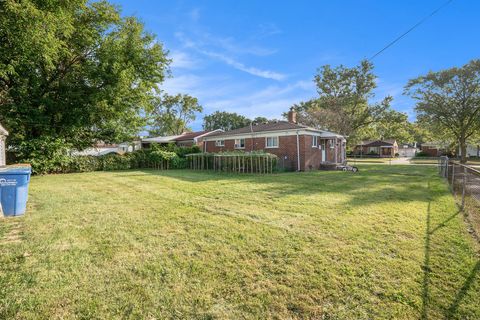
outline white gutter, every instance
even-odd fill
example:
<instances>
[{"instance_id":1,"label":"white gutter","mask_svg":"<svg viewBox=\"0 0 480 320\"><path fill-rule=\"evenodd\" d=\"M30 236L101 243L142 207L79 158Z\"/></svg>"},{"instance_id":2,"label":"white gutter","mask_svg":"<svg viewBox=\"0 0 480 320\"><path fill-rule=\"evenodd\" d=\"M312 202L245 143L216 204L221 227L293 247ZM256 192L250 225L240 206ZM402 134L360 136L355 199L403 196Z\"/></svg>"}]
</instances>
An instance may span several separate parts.
<instances>
[{"instance_id":1,"label":"white gutter","mask_svg":"<svg viewBox=\"0 0 480 320\"><path fill-rule=\"evenodd\" d=\"M301 170L300 161L300 155L299 138L299 131L297 130L296 138L297 148L297 171L300 171Z\"/></svg>"}]
</instances>

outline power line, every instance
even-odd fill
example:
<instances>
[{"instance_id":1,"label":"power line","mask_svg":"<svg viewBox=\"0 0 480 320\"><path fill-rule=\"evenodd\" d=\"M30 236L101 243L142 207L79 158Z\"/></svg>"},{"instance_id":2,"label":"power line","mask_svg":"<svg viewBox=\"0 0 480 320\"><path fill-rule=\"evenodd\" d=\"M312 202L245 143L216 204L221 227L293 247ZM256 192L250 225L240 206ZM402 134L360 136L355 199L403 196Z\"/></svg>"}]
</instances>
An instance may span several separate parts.
<instances>
[{"instance_id":1,"label":"power line","mask_svg":"<svg viewBox=\"0 0 480 320\"><path fill-rule=\"evenodd\" d=\"M446 6L454 0L449 0L433 11L418 22L405 32L388 44L383 48L367 60L371 61L372 60L386 50L404 37L409 33L421 25L426 21L437 13Z\"/></svg>"}]
</instances>

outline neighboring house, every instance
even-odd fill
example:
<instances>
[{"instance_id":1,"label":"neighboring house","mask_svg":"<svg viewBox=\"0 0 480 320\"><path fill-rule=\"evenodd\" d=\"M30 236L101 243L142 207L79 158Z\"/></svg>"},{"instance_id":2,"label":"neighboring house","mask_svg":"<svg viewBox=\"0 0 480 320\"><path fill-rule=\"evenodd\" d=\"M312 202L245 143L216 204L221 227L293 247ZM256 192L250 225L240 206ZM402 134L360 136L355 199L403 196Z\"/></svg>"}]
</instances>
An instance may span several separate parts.
<instances>
[{"instance_id":1,"label":"neighboring house","mask_svg":"<svg viewBox=\"0 0 480 320\"><path fill-rule=\"evenodd\" d=\"M457 147L452 147L453 143L450 144L446 142L429 142L421 144L421 150L425 153L432 157L437 157L448 154L452 153L451 151L461 157L461 151L457 143ZM480 157L480 143L471 143L467 144L466 151L466 157Z\"/></svg>"},{"instance_id":2,"label":"neighboring house","mask_svg":"<svg viewBox=\"0 0 480 320\"><path fill-rule=\"evenodd\" d=\"M415 144L399 144L398 151L399 157L414 157L418 151L418 149L415 142Z\"/></svg>"},{"instance_id":3,"label":"neighboring house","mask_svg":"<svg viewBox=\"0 0 480 320\"><path fill-rule=\"evenodd\" d=\"M76 151L72 152L72 155L79 156L101 156L112 153L122 154L135 151L141 149L141 141L135 141L130 143L129 142L125 142L118 144L110 144L98 143L93 147L80 151Z\"/></svg>"},{"instance_id":4,"label":"neighboring house","mask_svg":"<svg viewBox=\"0 0 480 320\"><path fill-rule=\"evenodd\" d=\"M6 149L5 142L6 138L8 135L8 131L5 129L0 125L0 166L5 166L6 164Z\"/></svg>"},{"instance_id":5,"label":"neighboring house","mask_svg":"<svg viewBox=\"0 0 480 320\"><path fill-rule=\"evenodd\" d=\"M427 142L421 144L421 151L431 157L438 157L443 155L447 153L448 146L446 143L440 142Z\"/></svg>"},{"instance_id":6,"label":"neighboring house","mask_svg":"<svg viewBox=\"0 0 480 320\"><path fill-rule=\"evenodd\" d=\"M468 144L466 150L466 156L469 157L480 157L480 142L476 144ZM461 150L459 150L459 156L461 156Z\"/></svg>"},{"instance_id":7,"label":"neighboring house","mask_svg":"<svg viewBox=\"0 0 480 320\"><path fill-rule=\"evenodd\" d=\"M190 147L195 145L199 146L203 151L203 144L204 138L213 133L224 132L218 128L217 130L209 131L186 132L180 135L162 136L142 139L142 148L146 148L146 149L150 148L152 143L163 144L175 143L178 146L183 146Z\"/></svg>"},{"instance_id":8,"label":"neighboring house","mask_svg":"<svg viewBox=\"0 0 480 320\"><path fill-rule=\"evenodd\" d=\"M215 153L225 151L243 151L248 152L261 150L279 156L280 166L290 169L301 171L315 169L319 169L321 164L337 164L344 163L346 156L345 150L346 142L345 138L341 135L323 130L314 129L296 122L296 112L290 111L288 115L289 121L278 121L253 125L225 132L219 132L211 134L204 138L204 151Z\"/></svg>"},{"instance_id":9,"label":"neighboring house","mask_svg":"<svg viewBox=\"0 0 480 320\"><path fill-rule=\"evenodd\" d=\"M388 139L384 140L372 140L362 141L354 147L354 155L373 155L381 157L395 157L399 150L396 140L392 139Z\"/></svg>"}]
</instances>

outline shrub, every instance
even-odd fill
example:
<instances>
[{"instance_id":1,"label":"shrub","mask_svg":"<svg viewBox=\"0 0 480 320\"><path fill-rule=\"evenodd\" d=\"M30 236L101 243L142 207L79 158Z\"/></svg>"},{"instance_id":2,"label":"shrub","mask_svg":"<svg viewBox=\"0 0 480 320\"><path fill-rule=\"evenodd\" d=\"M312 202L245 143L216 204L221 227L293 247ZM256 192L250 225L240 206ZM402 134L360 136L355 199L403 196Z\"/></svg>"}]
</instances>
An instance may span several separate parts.
<instances>
[{"instance_id":1,"label":"shrub","mask_svg":"<svg viewBox=\"0 0 480 320\"><path fill-rule=\"evenodd\" d=\"M53 173L60 173L70 166L72 160L69 155L70 145L66 144L64 140L55 138L46 137L42 138L32 139L21 143L15 150L16 157L22 162L29 163L32 167L32 173L36 174Z\"/></svg>"},{"instance_id":2,"label":"shrub","mask_svg":"<svg viewBox=\"0 0 480 320\"><path fill-rule=\"evenodd\" d=\"M71 159L70 165L67 172L86 172L97 171L102 170L102 165L100 157L88 156L72 156Z\"/></svg>"},{"instance_id":3,"label":"shrub","mask_svg":"<svg viewBox=\"0 0 480 320\"><path fill-rule=\"evenodd\" d=\"M421 152L418 152L414 155L417 157L427 157L431 156L427 153L423 151L419 151Z\"/></svg>"},{"instance_id":4,"label":"shrub","mask_svg":"<svg viewBox=\"0 0 480 320\"><path fill-rule=\"evenodd\" d=\"M161 150L175 153L177 155L182 158L184 158L189 154L200 153L201 151L199 147L195 145L190 147L184 146L178 146L173 143L169 143L169 144L163 146L158 144L152 144L151 146L151 150Z\"/></svg>"},{"instance_id":5,"label":"shrub","mask_svg":"<svg viewBox=\"0 0 480 320\"><path fill-rule=\"evenodd\" d=\"M100 157L101 166L101 170L107 171L122 170L127 170L132 168L130 159L128 155L120 155L112 153L113 154L108 154Z\"/></svg>"},{"instance_id":6,"label":"shrub","mask_svg":"<svg viewBox=\"0 0 480 320\"><path fill-rule=\"evenodd\" d=\"M153 143L151 149L145 150L140 150L122 155L116 153L112 153L101 156L73 156L70 154L72 149L71 145L66 144L62 139L42 138L22 143L19 147L15 149L15 153L20 161L28 163L32 166L32 174L65 173L122 170L139 168L164 167L175 169L182 169L187 167L186 155L200 152L199 146L185 147L180 147L173 144L162 146Z\"/></svg>"}]
</instances>

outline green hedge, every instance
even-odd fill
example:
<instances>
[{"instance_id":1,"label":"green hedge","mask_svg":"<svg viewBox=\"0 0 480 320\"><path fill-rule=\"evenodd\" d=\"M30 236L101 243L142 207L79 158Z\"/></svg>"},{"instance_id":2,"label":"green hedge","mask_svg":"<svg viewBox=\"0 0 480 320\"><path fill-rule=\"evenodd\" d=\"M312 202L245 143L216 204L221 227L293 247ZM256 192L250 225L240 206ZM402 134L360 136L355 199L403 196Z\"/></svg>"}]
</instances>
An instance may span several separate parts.
<instances>
[{"instance_id":1,"label":"green hedge","mask_svg":"<svg viewBox=\"0 0 480 320\"><path fill-rule=\"evenodd\" d=\"M38 155L34 158L22 160L22 162L31 163L33 174L64 173L89 172L96 171L109 171L148 168L179 169L186 168L187 164L185 155L201 151L196 147L163 147L154 145L151 149L145 150L140 150L122 155L114 153L101 156L72 156L65 152L61 152L55 153L55 157L47 157Z\"/></svg>"}]
</instances>

